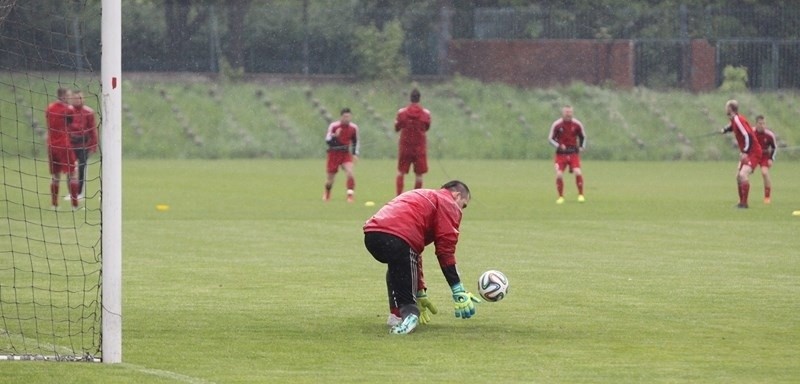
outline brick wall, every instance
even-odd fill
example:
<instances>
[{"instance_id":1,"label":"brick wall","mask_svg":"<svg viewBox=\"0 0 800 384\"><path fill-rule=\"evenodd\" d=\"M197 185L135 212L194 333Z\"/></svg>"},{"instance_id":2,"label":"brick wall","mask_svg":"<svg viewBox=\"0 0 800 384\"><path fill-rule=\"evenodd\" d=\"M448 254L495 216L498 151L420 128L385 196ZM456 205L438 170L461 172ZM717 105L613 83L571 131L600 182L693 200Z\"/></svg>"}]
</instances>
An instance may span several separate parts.
<instances>
[{"instance_id":1,"label":"brick wall","mask_svg":"<svg viewBox=\"0 0 800 384\"><path fill-rule=\"evenodd\" d=\"M530 87L545 87L568 84L574 81L597 85L610 81L620 88L629 88L634 86L634 46L632 40L452 40L448 48L449 68L451 73L479 79L488 82L501 82Z\"/></svg>"},{"instance_id":2,"label":"brick wall","mask_svg":"<svg viewBox=\"0 0 800 384\"><path fill-rule=\"evenodd\" d=\"M707 40L697 39L691 41L690 48L690 62L689 89L693 92L698 92L711 91L715 89L717 81L716 76L716 49Z\"/></svg>"}]
</instances>

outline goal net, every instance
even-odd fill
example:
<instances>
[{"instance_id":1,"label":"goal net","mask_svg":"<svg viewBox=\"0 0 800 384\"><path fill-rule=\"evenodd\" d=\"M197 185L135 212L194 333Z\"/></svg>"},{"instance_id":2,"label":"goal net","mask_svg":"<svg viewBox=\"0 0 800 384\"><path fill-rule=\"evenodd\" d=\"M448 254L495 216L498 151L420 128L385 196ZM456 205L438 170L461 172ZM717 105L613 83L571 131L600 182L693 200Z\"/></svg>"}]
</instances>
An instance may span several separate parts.
<instances>
[{"instance_id":1,"label":"goal net","mask_svg":"<svg viewBox=\"0 0 800 384\"><path fill-rule=\"evenodd\" d=\"M51 174L52 151L48 150L48 136L57 137L49 129L45 115L50 103L56 102L59 88L82 92L85 105L93 109L98 127L102 119L98 58L84 52L96 53L100 43L101 5L96 1L57 2L21 1L0 0L0 360L101 361L102 273L102 233L101 190L102 146L88 156L84 174L78 165L72 177L83 175L81 196L74 208L69 185L70 167L55 180ZM80 132L77 116L64 119L69 132ZM72 149L80 149L73 136ZM75 103L75 98L68 98L67 102Z\"/></svg>"}]
</instances>

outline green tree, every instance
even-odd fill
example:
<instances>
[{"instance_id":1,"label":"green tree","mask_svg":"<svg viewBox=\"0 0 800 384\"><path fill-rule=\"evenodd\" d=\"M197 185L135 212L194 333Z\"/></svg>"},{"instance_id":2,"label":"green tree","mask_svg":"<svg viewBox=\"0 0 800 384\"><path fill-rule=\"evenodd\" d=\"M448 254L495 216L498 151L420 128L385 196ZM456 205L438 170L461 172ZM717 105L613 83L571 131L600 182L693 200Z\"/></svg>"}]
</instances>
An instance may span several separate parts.
<instances>
[{"instance_id":1,"label":"green tree","mask_svg":"<svg viewBox=\"0 0 800 384\"><path fill-rule=\"evenodd\" d=\"M746 67L736 67L729 65L723 69L723 82L719 88L721 91L732 92L745 91L747 90L748 72Z\"/></svg>"},{"instance_id":2,"label":"green tree","mask_svg":"<svg viewBox=\"0 0 800 384\"><path fill-rule=\"evenodd\" d=\"M166 26L166 37L164 47L166 60L172 68L181 70L184 69L193 69L188 67L191 61L185 59L191 56L189 50L192 40L197 34L201 27L205 26L207 20L209 16L208 1L177 0L163 0L164 11Z\"/></svg>"},{"instance_id":3,"label":"green tree","mask_svg":"<svg viewBox=\"0 0 800 384\"><path fill-rule=\"evenodd\" d=\"M239 69L244 67L245 57L245 19L249 11L252 0L230 0L226 1L221 1L225 8L227 26L226 43L224 49L227 60L233 68Z\"/></svg>"},{"instance_id":4,"label":"green tree","mask_svg":"<svg viewBox=\"0 0 800 384\"><path fill-rule=\"evenodd\" d=\"M409 64L402 52L404 37L404 32L399 21L393 20L384 25L384 29L380 30L373 25L360 27L355 30L354 37L355 44L353 53L356 60L357 74L364 79L369 80L383 79L394 80L401 80L407 78L409 71Z\"/></svg>"}]
</instances>

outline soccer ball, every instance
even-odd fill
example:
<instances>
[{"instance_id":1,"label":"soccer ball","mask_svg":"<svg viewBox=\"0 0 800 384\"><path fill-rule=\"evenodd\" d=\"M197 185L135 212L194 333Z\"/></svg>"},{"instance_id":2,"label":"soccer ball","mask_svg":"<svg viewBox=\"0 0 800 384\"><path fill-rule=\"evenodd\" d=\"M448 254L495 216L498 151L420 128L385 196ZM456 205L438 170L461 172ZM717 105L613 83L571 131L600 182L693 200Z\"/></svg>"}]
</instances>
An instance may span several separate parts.
<instances>
[{"instance_id":1,"label":"soccer ball","mask_svg":"<svg viewBox=\"0 0 800 384\"><path fill-rule=\"evenodd\" d=\"M508 278L501 272L496 270L488 270L481 275L478 282L478 292L483 299L490 302L496 302L502 300L508 292L509 284Z\"/></svg>"}]
</instances>

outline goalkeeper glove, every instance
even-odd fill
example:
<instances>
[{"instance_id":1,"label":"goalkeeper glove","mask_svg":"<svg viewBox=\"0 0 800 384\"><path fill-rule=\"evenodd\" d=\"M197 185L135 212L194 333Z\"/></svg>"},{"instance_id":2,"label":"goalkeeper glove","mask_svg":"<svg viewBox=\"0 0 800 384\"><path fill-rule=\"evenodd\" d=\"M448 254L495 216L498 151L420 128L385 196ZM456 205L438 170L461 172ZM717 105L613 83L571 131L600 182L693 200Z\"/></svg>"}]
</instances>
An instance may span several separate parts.
<instances>
[{"instance_id":1,"label":"goalkeeper glove","mask_svg":"<svg viewBox=\"0 0 800 384\"><path fill-rule=\"evenodd\" d=\"M471 293L464 290L463 285L459 282L451 287L454 303L455 317L460 318L467 319L474 315L476 311L475 308L474 303L479 303L482 301Z\"/></svg>"},{"instance_id":2,"label":"goalkeeper glove","mask_svg":"<svg viewBox=\"0 0 800 384\"><path fill-rule=\"evenodd\" d=\"M422 324L426 324L430 322L430 318L431 314L437 314L438 310L434 304L430 300L427 295L426 290L419 290L416 295L417 303L420 313L419 319Z\"/></svg>"}]
</instances>

